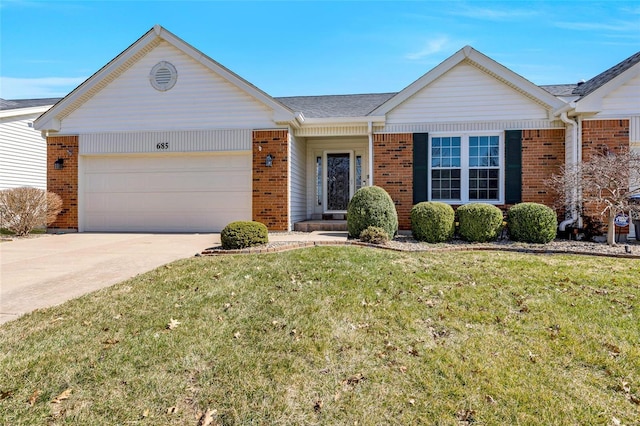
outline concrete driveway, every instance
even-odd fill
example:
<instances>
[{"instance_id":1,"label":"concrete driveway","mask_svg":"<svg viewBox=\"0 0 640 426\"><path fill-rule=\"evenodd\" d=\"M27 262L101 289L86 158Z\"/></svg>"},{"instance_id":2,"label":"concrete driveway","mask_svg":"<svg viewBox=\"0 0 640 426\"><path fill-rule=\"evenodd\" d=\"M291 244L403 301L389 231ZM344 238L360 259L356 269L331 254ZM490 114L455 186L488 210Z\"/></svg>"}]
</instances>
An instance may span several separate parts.
<instances>
[{"instance_id":1,"label":"concrete driveway","mask_svg":"<svg viewBox=\"0 0 640 426\"><path fill-rule=\"evenodd\" d=\"M36 309L55 305L98 289L111 285L175 260L192 256L219 242L219 234L111 234L72 233L60 235L45 235L37 238L21 239L0 243L0 325Z\"/></svg>"}]
</instances>

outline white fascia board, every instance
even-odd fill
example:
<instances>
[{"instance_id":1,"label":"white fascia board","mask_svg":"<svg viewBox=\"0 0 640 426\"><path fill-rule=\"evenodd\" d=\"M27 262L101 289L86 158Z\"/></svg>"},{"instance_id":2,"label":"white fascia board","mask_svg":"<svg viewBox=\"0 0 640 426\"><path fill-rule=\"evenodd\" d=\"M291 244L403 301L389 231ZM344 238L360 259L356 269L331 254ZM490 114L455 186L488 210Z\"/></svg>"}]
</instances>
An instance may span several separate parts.
<instances>
[{"instance_id":1,"label":"white fascia board","mask_svg":"<svg viewBox=\"0 0 640 426\"><path fill-rule=\"evenodd\" d=\"M64 110L87 94L101 81L130 59L157 37L153 29L140 38L124 51L82 83L75 89L34 122L34 128L38 130L60 130L59 123L60 115ZM58 127L55 128L55 122L58 122ZM54 127L48 127L53 125Z\"/></svg>"},{"instance_id":2,"label":"white fascia board","mask_svg":"<svg viewBox=\"0 0 640 426\"><path fill-rule=\"evenodd\" d=\"M576 112L600 112L602 109L602 103L604 98L610 93L634 78L640 75L640 63L633 66L587 95L576 102Z\"/></svg>"},{"instance_id":3,"label":"white fascia board","mask_svg":"<svg viewBox=\"0 0 640 426\"><path fill-rule=\"evenodd\" d=\"M553 95L483 54L469 46L466 46L457 52L418 79L372 112L372 115L381 115L386 114L406 100L452 69L457 65L467 59L485 69L518 90L527 94L532 98L547 106L551 109L559 108L563 106L564 102Z\"/></svg>"},{"instance_id":4,"label":"white fascia board","mask_svg":"<svg viewBox=\"0 0 640 426\"><path fill-rule=\"evenodd\" d=\"M53 105L48 105L46 106L30 107L24 108L20 108L5 110L0 110L0 118L15 117L30 115L37 114L41 114L47 111Z\"/></svg>"},{"instance_id":5,"label":"white fascia board","mask_svg":"<svg viewBox=\"0 0 640 426\"><path fill-rule=\"evenodd\" d=\"M516 88L534 98L553 109L561 108L565 102L516 73L478 51L471 49L467 57L472 61L476 63Z\"/></svg>"},{"instance_id":6,"label":"white fascia board","mask_svg":"<svg viewBox=\"0 0 640 426\"><path fill-rule=\"evenodd\" d=\"M575 109L576 105L576 103L572 101L567 103L563 106L554 110L553 112L553 116L556 117L560 116L561 114L565 112L569 112L574 109Z\"/></svg>"},{"instance_id":7,"label":"white fascia board","mask_svg":"<svg viewBox=\"0 0 640 426\"><path fill-rule=\"evenodd\" d=\"M279 102L274 99L269 95L230 70L222 65L162 27L154 28L158 36L191 57L196 61L200 63L225 79L229 82L247 93L264 104L274 109L274 116L280 117L284 115L291 117L286 121L290 121L294 119L294 112Z\"/></svg>"},{"instance_id":8,"label":"white fascia board","mask_svg":"<svg viewBox=\"0 0 640 426\"><path fill-rule=\"evenodd\" d=\"M46 113L33 123L36 130L60 130L46 127L50 122L50 117L62 118L57 116L75 102L85 96L101 81L137 54L156 39L164 40L205 66L248 94L274 110L274 116L290 116L289 121L294 120L294 112L275 100L270 96L193 47L162 27L156 25L128 48L75 89Z\"/></svg>"},{"instance_id":9,"label":"white fascia board","mask_svg":"<svg viewBox=\"0 0 640 426\"><path fill-rule=\"evenodd\" d=\"M461 49L408 86L371 112L371 115L376 116L385 115L419 91L444 74L456 65L462 61L465 57L464 49Z\"/></svg>"}]
</instances>

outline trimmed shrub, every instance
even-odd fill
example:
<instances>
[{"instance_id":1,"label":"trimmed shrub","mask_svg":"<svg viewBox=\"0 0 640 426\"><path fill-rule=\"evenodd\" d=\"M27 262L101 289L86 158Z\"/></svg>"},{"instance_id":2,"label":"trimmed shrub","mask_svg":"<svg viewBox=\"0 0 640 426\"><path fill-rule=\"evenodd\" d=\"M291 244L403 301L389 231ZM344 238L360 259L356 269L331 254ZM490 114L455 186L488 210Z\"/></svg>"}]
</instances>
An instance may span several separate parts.
<instances>
[{"instance_id":1,"label":"trimmed shrub","mask_svg":"<svg viewBox=\"0 0 640 426\"><path fill-rule=\"evenodd\" d=\"M413 206L410 214L411 220L411 227L414 238L420 241L424 241L430 243L436 243L448 241L453 237L455 230L455 213L453 209L450 205L440 202L422 202Z\"/></svg>"},{"instance_id":2,"label":"trimmed shrub","mask_svg":"<svg viewBox=\"0 0 640 426\"><path fill-rule=\"evenodd\" d=\"M251 221L237 221L228 224L221 232L221 240L223 249L240 249L265 244L268 242L268 231L266 226L262 223Z\"/></svg>"},{"instance_id":3,"label":"trimmed shrub","mask_svg":"<svg viewBox=\"0 0 640 426\"><path fill-rule=\"evenodd\" d=\"M383 229L379 227L369 226L360 234L360 239L361 241L373 244L383 244L389 241L390 238L387 232Z\"/></svg>"},{"instance_id":4,"label":"trimmed shrub","mask_svg":"<svg viewBox=\"0 0 640 426\"><path fill-rule=\"evenodd\" d=\"M387 192L383 188L376 186L364 187L358 190L348 204L347 215L347 226L349 237L354 238L359 238L362 232L370 226L382 228L391 237L396 235L398 228L398 222L397 213L393 201Z\"/></svg>"},{"instance_id":5,"label":"trimmed shrub","mask_svg":"<svg viewBox=\"0 0 640 426\"><path fill-rule=\"evenodd\" d=\"M503 220L503 213L499 208L493 205L484 203L471 203L458 208L456 212L458 216L459 226L459 235L465 240L472 242L486 242L496 240L502 230Z\"/></svg>"},{"instance_id":6,"label":"trimmed shrub","mask_svg":"<svg viewBox=\"0 0 640 426\"><path fill-rule=\"evenodd\" d=\"M29 234L34 228L46 226L54 222L62 208L62 200L60 196L54 193L40 189L31 187L20 187L17 188L0 191L0 227L5 228L12 232L17 236L23 236Z\"/></svg>"},{"instance_id":7,"label":"trimmed shrub","mask_svg":"<svg viewBox=\"0 0 640 426\"><path fill-rule=\"evenodd\" d=\"M536 203L521 203L511 207L508 211L507 218L509 238L514 241L545 244L556 238L558 223L556 213L550 207Z\"/></svg>"}]
</instances>

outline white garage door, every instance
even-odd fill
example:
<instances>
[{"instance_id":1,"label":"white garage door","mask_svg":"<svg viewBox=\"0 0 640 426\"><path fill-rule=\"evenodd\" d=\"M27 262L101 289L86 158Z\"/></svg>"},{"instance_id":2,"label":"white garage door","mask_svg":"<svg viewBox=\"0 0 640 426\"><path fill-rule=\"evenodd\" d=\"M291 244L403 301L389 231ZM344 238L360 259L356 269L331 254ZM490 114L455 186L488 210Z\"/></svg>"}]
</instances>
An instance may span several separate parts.
<instances>
[{"instance_id":1,"label":"white garage door","mask_svg":"<svg viewBox=\"0 0 640 426\"><path fill-rule=\"evenodd\" d=\"M83 195L81 202L84 214L80 217L86 231L127 232L210 232L219 231L232 220L251 220L251 154L225 154L117 157L113 156L83 157L84 178L82 183Z\"/></svg>"}]
</instances>

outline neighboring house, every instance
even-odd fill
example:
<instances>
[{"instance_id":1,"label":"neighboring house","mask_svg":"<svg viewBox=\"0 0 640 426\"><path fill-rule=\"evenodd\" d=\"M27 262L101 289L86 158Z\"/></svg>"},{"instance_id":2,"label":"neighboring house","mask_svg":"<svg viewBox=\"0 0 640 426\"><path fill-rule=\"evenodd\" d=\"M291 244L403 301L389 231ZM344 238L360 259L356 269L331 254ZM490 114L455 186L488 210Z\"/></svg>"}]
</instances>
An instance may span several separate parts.
<instances>
[{"instance_id":1,"label":"neighboring house","mask_svg":"<svg viewBox=\"0 0 640 426\"><path fill-rule=\"evenodd\" d=\"M33 123L35 119L47 110L60 99L50 99L10 100L0 99L0 190L26 186L47 189L47 167L46 163L47 147L46 141L41 132L33 128Z\"/></svg>"},{"instance_id":2,"label":"neighboring house","mask_svg":"<svg viewBox=\"0 0 640 426\"><path fill-rule=\"evenodd\" d=\"M640 149L640 53L583 84L539 87L467 45L398 93L273 98L163 28L157 25L38 119L34 127L48 133L48 189L63 196L64 210L52 228L85 231L219 231L232 220L255 220L265 223L270 230L292 230L297 222L344 214L350 197L360 186L377 185L386 189L396 203L401 229L410 229L409 211L416 202L439 199L455 206L470 202L487 202L503 207L526 201L552 204L553 200L543 181L567 162L580 161L582 151L596 144L623 145ZM53 169L56 161L63 162L63 169Z\"/></svg>"}]
</instances>

